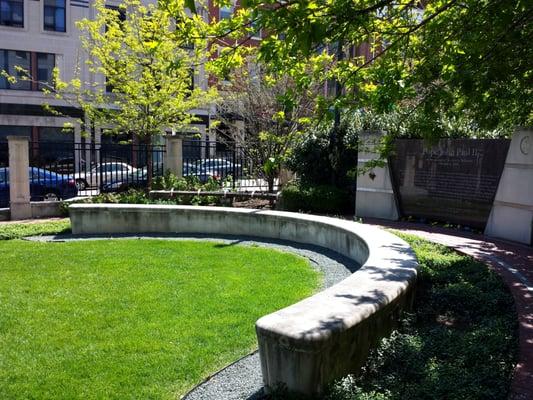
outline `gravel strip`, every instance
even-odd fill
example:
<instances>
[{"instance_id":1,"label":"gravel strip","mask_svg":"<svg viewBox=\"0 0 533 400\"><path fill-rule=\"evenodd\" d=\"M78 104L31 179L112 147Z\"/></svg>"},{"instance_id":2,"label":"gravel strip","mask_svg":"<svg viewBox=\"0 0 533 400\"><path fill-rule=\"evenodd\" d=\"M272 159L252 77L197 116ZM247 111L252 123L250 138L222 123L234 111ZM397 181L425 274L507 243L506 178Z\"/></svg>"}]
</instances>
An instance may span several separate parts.
<instances>
[{"instance_id":1,"label":"gravel strip","mask_svg":"<svg viewBox=\"0 0 533 400\"><path fill-rule=\"evenodd\" d=\"M65 235L29 237L25 240L44 242L59 242L89 240L130 239L201 240L217 241L229 246L238 245L266 247L297 254L308 259L311 266L323 274L323 288L329 287L344 279L354 272L359 268L352 260L328 249L320 247L285 241L239 236L190 235L184 234L162 235L77 235L65 234ZM257 351L240 359L209 377L184 396L184 400L257 400L263 397L263 387L259 356Z\"/></svg>"}]
</instances>

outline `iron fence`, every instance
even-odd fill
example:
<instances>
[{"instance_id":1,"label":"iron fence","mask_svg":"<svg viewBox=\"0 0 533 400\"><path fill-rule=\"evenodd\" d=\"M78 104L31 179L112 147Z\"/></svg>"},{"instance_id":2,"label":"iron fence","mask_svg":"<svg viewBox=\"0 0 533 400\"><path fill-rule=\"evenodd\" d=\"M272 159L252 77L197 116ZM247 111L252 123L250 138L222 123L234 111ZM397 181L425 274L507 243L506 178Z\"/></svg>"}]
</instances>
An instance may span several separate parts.
<instances>
[{"instance_id":1,"label":"iron fence","mask_svg":"<svg viewBox=\"0 0 533 400\"><path fill-rule=\"evenodd\" d=\"M147 186L149 173L153 177L163 174L164 169L163 162L165 147L156 145L132 144L117 144L83 143L31 142L30 147L30 183L35 184L34 193L43 192L36 196L42 199L63 198L92 195L104 192L122 191L131 188L143 188Z\"/></svg>"},{"instance_id":2,"label":"iron fence","mask_svg":"<svg viewBox=\"0 0 533 400\"><path fill-rule=\"evenodd\" d=\"M90 196L105 192L118 192L132 188L141 189L148 188L149 176L153 178L163 175L166 170L164 163L165 146L159 145L131 144L113 144L65 141L61 142L41 141L30 141L29 146L29 169L30 193L32 201L67 199L78 196ZM262 169L262 161L256 157L251 156L250 151L234 143L226 143L188 140L183 142L183 176L194 177L202 183L212 180L221 187L243 192L269 192L269 185ZM9 195L8 142L0 142L0 207L7 207L9 203ZM278 182L271 182L270 190L276 190Z\"/></svg>"},{"instance_id":3,"label":"iron fence","mask_svg":"<svg viewBox=\"0 0 533 400\"><path fill-rule=\"evenodd\" d=\"M260 157L253 155L253 146L244 147L234 142L223 142L192 140L185 140L183 144L183 176L188 177L195 177L204 183L211 179L218 181L225 187L240 191L269 191L268 180L263 170L263 164ZM272 184L270 190L277 190L278 185L277 178Z\"/></svg>"}]
</instances>

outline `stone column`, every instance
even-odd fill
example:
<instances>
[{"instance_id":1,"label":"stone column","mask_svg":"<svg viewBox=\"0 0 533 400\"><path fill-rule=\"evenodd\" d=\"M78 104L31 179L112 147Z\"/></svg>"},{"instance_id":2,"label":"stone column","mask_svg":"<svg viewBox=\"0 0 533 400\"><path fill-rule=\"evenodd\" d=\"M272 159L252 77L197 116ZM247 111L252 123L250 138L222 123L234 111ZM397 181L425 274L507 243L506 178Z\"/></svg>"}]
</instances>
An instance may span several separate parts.
<instances>
[{"instance_id":1,"label":"stone column","mask_svg":"<svg viewBox=\"0 0 533 400\"><path fill-rule=\"evenodd\" d=\"M496 195L485 231L485 235L516 241L526 244L533 245L533 129L519 129L513 136L508 152L504 169L500 179Z\"/></svg>"},{"instance_id":2,"label":"stone column","mask_svg":"<svg viewBox=\"0 0 533 400\"><path fill-rule=\"evenodd\" d=\"M356 211L356 216L378 218L389 220L398 220L399 216L399 212L395 195L393 188L390 170L387 160L383 160L384 164L382 167L376 167L357 176ZM379 156L376 152L375 148L381 137L381 133L366 132L361 134L360 141L358 164L360 168L364 167L366 163L377 159Z\"/></svg>"},{"instance_id":3,"label":"stone column","mask_svg":"<svg viewBox=\"0 0 533 400\"><path fill-rule=\"evenodd\" d=\"M169 170L179 178L183 177L183 153L182 138L175 136L166 136L165 139L166 145L166 149L164 161L164 167L165 171Z\"/></svg>"},{"instance_id":4,"label":"stone column","mask_svg":"<svg viewBox=\"0 0 533 400\"><path fill-rule=\"evenodd\" d=\"M30 201L30 187L28 170L29 168L29 137L12 136L8 136L9 160L10 204L10 212L12 220L28 219L32 217Z\"/></svg>"}]
</instances>

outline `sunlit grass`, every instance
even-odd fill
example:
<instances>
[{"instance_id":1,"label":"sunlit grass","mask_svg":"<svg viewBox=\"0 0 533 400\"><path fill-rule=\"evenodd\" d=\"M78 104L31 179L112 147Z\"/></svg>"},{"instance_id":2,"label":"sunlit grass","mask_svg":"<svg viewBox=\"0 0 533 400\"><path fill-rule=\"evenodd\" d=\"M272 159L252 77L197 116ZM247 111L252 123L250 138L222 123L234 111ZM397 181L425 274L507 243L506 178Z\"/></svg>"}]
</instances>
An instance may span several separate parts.
<instances>
[{"instance_id":1,"label":"sunlit grass","mask_svg":"<svg viewBox=\"0 0 533 400\"><path fill-rule=\"evenodd\" d=\"M70 232L70 221L67 219L59 219L55 220L40 222L29 221L24 223L8 223L0 224L0 240L7 240L20 238L28 236L46 235L50 235Z\"/></svg>"},{"instance_id":2,"label":"sunlit grass","mask_svg":"<svg viewBox=\"0 0 533 400\"><path fill-rule=\"evenodd\" d=\"M107 240L60 243L40 243L13 240L0 243L2 255L0 259L0 399L32 398L91 399L175 399L211 373L242 356L256 347L254 324L258 318L309 295L319 286L320 277L304 258L270 249L209 242L151 240Z\"/></svg>"}]
</instances>

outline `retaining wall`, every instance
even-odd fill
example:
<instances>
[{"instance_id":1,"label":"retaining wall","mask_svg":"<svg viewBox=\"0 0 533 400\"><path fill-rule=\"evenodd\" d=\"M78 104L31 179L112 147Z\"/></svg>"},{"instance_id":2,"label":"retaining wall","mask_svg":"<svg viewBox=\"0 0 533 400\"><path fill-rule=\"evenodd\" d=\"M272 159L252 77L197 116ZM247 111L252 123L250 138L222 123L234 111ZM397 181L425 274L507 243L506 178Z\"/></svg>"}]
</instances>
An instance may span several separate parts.
<instances>
[{"instance_id":1,"label":"retaining wall","mask_svg":"<svg viewBox=\"0 0 533 400\"><path fill-rule=\"evenodd\" d=\"M370 348L391 331L401 310L410 306L417 265L414 254L406 242L385 231L346 220L295 213L214 207L104 204L74 204L69 208L73 234L154 233L193 233L231 235L243 235L277 239L326 247L350 258L362 267L348 278L325 290L286 308L260 318L256 326L263 377L267 390L282 386L290 390L308 394L319 394L333 380L357 371L364 362Z\"/></svg>"}]
</instances>

